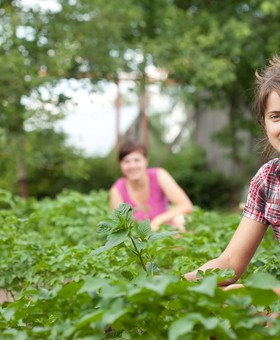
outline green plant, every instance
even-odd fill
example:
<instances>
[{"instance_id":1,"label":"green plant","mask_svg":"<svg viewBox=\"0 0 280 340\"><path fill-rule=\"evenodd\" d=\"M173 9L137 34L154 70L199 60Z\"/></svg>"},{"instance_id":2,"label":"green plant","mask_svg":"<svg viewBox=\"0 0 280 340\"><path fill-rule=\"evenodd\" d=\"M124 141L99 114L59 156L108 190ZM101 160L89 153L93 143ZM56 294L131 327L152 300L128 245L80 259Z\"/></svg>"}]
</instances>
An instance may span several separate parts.
<instances>
[{"instance_id":1,"label":"green plant","mask_svg":"<svg viewBox=\"0 0 280 340\"><path fill-rule=\"evenodd\" d=\"M103 221L98 224L97 233L103 234L107 234L107 241L105 245L95 250L92 254L96 255L104 251L110 250L111 248L122 245L126 246L138 259L143 269L147 274L152 276L158 269L155 260L156 249L152 246L152 242L161 238L176 234L178 232L168 231L155 234L151 230L149 219L141 222L132 219L132 210L131 206L123 202L113 213L111 218L106 221ZM128 240L130 241L130 245L128 244Z\"/></svg>"},{"instance_id":2,"label":"green plant","mask_svg":"<svg viewBox=\"0 0 280 340\"><path fill-rule=\"evenodd\" d=\"M139 223L131 219L131 207L122 204L113 214L108 213L108 192L93 192L89 195L83 195L76 192L66 191L54 199L34 200L21 200L3 191L0 196L0 219L1 225L0 236L1 256L0 261L1 287L13 292L16 301L2 303L0 310L0 329L1 339L44 340L69 339L122 339L193 340L220 339L279 340L280 319L272 320L261 313L265 310L269 312L280 312L279 299L270 289L279 285L279 263L278 259L279 245L273 238L272 229L268 230L256 254L242 277L243 289L224 291L217 284L232 275L230 271L210 270L202 274L198 282L188 282L181 276L211 258L219 255L233 234L241 218L240 214L220 214L196 208L186 224L191 233L183 233L180 238L175 238L167 225L162 227L163 233L153 234L147 221ZM272 327L263 327L268 320Z\"/></svg>"}]
</instances>

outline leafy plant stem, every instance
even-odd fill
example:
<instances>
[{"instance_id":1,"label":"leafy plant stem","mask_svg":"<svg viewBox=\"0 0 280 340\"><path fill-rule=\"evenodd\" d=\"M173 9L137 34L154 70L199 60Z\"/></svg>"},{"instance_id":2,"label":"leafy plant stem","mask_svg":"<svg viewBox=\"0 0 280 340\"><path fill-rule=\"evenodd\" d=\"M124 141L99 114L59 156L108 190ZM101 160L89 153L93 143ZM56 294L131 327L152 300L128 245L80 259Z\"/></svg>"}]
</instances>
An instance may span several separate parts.
<instances>
[{"instance_id":1,"label":"leafy plant stem","mask_svg":"<svg viewBox=\"0 0 280 340\"><path fill-rule=\"evenodd\" d=\"M129 236L135 249L137 257L138 257L143 268L148 275L148 272L143 260L143 259L140 253L137 248L135 243L133 237Z\"/></svg>"}]
</instances>

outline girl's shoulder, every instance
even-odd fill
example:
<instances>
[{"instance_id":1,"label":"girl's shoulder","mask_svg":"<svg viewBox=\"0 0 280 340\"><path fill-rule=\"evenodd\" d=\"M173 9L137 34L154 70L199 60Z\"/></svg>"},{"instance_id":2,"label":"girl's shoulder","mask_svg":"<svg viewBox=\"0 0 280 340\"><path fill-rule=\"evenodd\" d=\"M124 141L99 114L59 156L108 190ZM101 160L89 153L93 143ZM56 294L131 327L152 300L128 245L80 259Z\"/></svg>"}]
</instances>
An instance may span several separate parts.
<instances>
[{"instance_id":1,"label":"girl's shoulder","mask_svg":"<svg viewBox=\"0 0 280 340\"><path fill-rule=\"evenodd\" d=\"M164 172L166 173L167 172L164 168L156 167L149 167L151 168L147 168L148 173L151 174L156 174Z\"/></svg>"},{"instance_id":2,"label":"girl's shoulder","mask_svg":"<svg viewBox=\"0 0 280 340\"><path fill-rule=\"evenodd\" d=\"M270 174L280 175L280 158L275 158L262 165L260 169L258 170L257 175L266 175L266 176Z\"/></svg>"},{"instance_id":3,"label":"girl's shoulder","mask_svg":"<svg viewBox=\"0 0 280 340\"><path fill-rule=\"evenodd\" d=\"M280 175L280 158L276 158L270 161L271 163L271 167L273 170L274 171L279 175Z\"/></svg>"},{"instance_id":4,"label":"girl's shoulder","mask_svg":"<svg viewBox=\"0 0 280 340\"><path fill-rule=\"evenodd\" d=\"M147 171L149 174L153 174L157 173L160 168L156 167L149 167L148 169L147 167Z\"/></svg>"},{"instance_id":5,"label":"girl's shoulder","mask_svg":"<svg viewBox=\"0 0 280 340\"><path fill-rule=\"evenodd\" d=\"M153 168L148 168L147 171L149 176L151 180L159 181L161 177L162 178L166 178L163 176L166 176L167 171L165 169L158 167L151 167Z\"/></svg>"},{"instance_id":6,"label":"girl's shoulder","mask_svg":"<svg viewBox=\"0 0 280 340\"><path fill-rule=\"evenodd\" d=\"M115 181L112 185L112 189L113 187L117 188L121 188L125 185L125 181L124 177L121 177Z\"/></svg>"}]
</instances>

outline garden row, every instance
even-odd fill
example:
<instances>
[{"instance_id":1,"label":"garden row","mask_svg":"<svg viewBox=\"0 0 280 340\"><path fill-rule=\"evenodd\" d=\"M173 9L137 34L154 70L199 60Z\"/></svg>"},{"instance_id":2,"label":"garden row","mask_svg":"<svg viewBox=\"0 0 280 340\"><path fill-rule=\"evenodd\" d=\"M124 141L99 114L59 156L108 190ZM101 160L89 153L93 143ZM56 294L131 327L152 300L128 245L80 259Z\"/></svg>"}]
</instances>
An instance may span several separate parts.
<instances>
[{"instance_id":1,"label":"garden row","mask_svg":"<svg viewBox=\"0 0 280 340\"><path fill-rule=\"evenodd\" d=\"M129 205L122 205L111 215L108 211L108 194L105 190L84 195L73 191L65 191L54 199L35 200L31 199L25 201L5 191L0 191L0 201L1 287L10 293L10 300L3 303L0 309L0 332L3 339L164 339L277 339L280 331L280 320L270 320L272 327L265 327L268 317L259 313L263 311L279 312L279 302L271 288L279 284L280 274L279 269L278 246L270 229L243 277L245 288L226 292L217 287L218 282L233 274L229 271L207 271L198 282L187 282L181 275L211 258L218 256L229 240L240 220L241 214L222 215L197 209L185 224L189 231L180 238L166 225L159 233L152 233L148 222L131 222L131 211Z\"/></svg>"}]
</instances>

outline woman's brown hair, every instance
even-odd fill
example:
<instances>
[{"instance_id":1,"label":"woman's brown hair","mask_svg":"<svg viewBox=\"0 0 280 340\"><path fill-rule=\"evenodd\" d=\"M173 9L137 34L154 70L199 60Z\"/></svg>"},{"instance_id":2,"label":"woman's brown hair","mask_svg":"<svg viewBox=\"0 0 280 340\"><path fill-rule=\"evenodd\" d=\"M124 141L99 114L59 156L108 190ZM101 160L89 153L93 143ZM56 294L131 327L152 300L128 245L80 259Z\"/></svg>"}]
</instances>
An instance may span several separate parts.
<instances>
[{"instance_id":1,"label":"woman's brown hair","mask_svg":"<svg viewBox=\"0 0 280 340\"><path fill-rule=\"evenodd\" d=\"M146 147L142 144L138 142L134 141L128 141L121 146L118 155L118 159L120 163L124 157L133 152L141 152L146 158L147 156L147 151Z\"/></svg>"},{"instance_id":2,"label":"woman's brown hair","mask_svg":"<svg viewBox=\"0 0 280 340\"><path fill-rule=\"evenodd\" d=\"M264 146L264 150L263 150L265 158L270 158L274 153L275 151L269 142L266 132L265 127L265 113L267 105L267 101L269 96L272 92L277 92L280 97L280 57L275 55L269 62L268 66L262 71L260 73L256 71L256 80L257 88L256 86L255 106L257 118L258 123L261 125L264 131L265 135L263 142Z\"/></svg>"}]
</instances>

